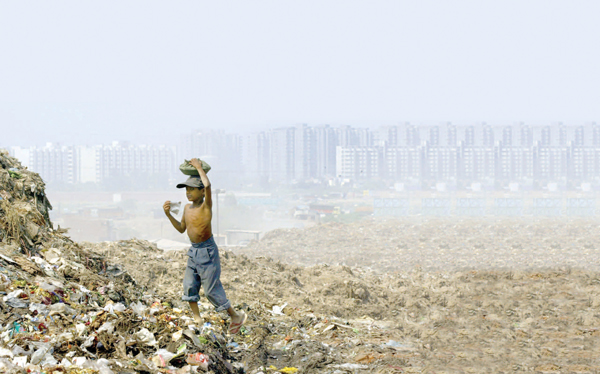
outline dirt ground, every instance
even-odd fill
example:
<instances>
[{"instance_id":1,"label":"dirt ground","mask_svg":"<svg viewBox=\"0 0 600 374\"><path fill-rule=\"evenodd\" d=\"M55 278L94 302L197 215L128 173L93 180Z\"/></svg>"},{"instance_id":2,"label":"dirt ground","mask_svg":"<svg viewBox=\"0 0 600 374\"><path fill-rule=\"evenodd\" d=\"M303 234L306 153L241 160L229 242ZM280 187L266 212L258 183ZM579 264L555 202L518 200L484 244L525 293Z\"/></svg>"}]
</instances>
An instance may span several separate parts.
<instances>
[{"instance_id":1,"label":"dirt ground","mask_svg":"<svg viewBox=\"0 0 600 374\"><path fill-rule=\"evenodd\" d=\"M276 230L246 247L221 248L222 279L229 298L250 315L246 330L231 339L231 359L250 373L267 372L336 373L356 372L395 373L477 373L481 372L600 373L600 275L597 249L600 222L588 220L489 220L377 220L346 224L326 224L303 230ZM188 307L180 301L181 283L186 257L184 252L164 252L149 247L145 241L81 243L82 247L103 256L126 271L136 282L175 306L187 311ZM220 319L203 297L204 316L209 320Z\"/></svg>"}]
</instances>

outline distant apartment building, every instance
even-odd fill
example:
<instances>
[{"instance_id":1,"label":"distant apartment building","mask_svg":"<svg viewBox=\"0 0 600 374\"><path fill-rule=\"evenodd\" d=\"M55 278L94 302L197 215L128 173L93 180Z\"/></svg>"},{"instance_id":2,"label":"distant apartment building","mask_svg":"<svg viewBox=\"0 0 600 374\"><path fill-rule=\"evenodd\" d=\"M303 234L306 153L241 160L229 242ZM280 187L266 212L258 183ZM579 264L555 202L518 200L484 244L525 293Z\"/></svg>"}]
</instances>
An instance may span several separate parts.
<instances>
[{"instance_id":1,"label":"distant apartment building","mask_svg":"<svg viewBox=\"0 0 600 374\"><path fill-rule=\"evenodd\" d=\"M29 159L21 161L31 169L43 176L46 182L57 182L72 183L76 182L77 176L78 161L76 154L76 148L72 146L68 146L56 145L48 142L44 147L32 147L26 150L18 150L20 158L26 155ZM15 155L17 155L16 149L13 149Z\"/></svg>"},{"instance_id":2,"label":"distant apartment building","mask_svg":"<svg viewBox=\"0 0 600 374\"><path fill-rule=\"evenodd\" d=\"M269 181L276 183L286 182L290 182L294 180L296 176L296 153L297 149L296 144L296 128L292 127L284 127L270 130L269 133L270 145L269 150L270 161L269 170Z\"/></svg>"},{"instance_id":3,"label":"distant apartment building","mask_svg":"<svg viewBox=\"0 0 600 374\"><path fill-rule=\"evenodd\" d=\"M382 147L376 146L337 146L337 177L344 179L361 180L368 179L381 178L381 174L383 165L383 151Z\"/></svg>"},{"instance_id":4,"label":"distant apartment building","mask_svg":"<svg viewBox=\"0 0 600 374\"><path fill-rule=\"evenodd\" d=\"M267 132L263 131L260 132L244 136L241 142L241 166L243 171L239 173L245 179L252 182L260 182L260 184L264 184L268 183L270 172L270 138Z\"/></svg>"},{"instance_id":5,"label":"distant apartment building","mask_svg":"<svg viewBox=\"0 0 600 374\"><path fill-rule=\"evenodd\" d=\"M276 128L248 135L244 137L242 148L244 157L243 164L246 171L245 175L252 179L257 175L273 183L290 183L296 181L304 181L312 179L329 178L334 178L336 171L336 148L338 144L339 132L327 125L313 127L304 124L295 126ZM344 131L349 141L360 143L359 137L349 131Z\"/></svg>"},{"instance_id":6,"label":"distant apartment building","mask_svg":"<svg viewBox=\"0 0 600 374\"><path fill-rule=\"evenodd\" d=\"M533 179L535 175L535 158L536 156L534 148L530 147L511 146L509 145L499 144L496 148L496 169L495 179L505 182L513 182L528 179Z\"/></svg>"},{"instance_id":7,"label":"distant apartment building","mask_svg":"<svg viewBox=\"0 0 600 374\"><path fill-rule=\"evenodd\" d=\"M349 126L344 126L336 129L337 136L336 157L336 178L357 180L377 178L381 178L384 168L384 154L382 146L374 145L374 134L370 129L364 128L353 128Z\"/></svg>"},{"instance_id":8,"label":"distant apartment building","mask_svg":"<svg viewBox=\"0 0 600 374\"><path fill-rule=\"evenodd\" d=\"M328 179L336 177L336 149L338 142L338 135L335 130L328 125L314 127L315 147L315 167L314 176L317 178L324 178Z\"/></svg>"},{"instance_id":9,"label":"distant apartment building","mask_svg":"<svg viewBox=\"0 0 600 374\"><path fill-rule=\"evenodd\" d=\"M383 166L384 178L387 179L397 181L418 181L422 179L423 163L424 157L422 148L417 146L400 146L394 145L392 146L385 146L383 150L384 154Z\"/></svg>"},{"instance_id":10,"label":"distant apartment building","mask_svg":"<svg viewBox=\"0 0 600 374\"><path fill-rule=\"evenodd\" d=\"M41 175L47 183L99 183L115 177L126 177L138 175L153 176L151 175L171 176L176 167L174 147L142 145L115 142L110 145L82 146L63 146L50 143L43 147L31 147L25 150L14 146L11 153L21 159L22 163Z\"/></svg>"},{"instance_id":11,"label":"distant apartment building","mask_svg":"<svg viewBox=\"0 0 600 374\"><path fill-rule=\"evenodd\" d=\"M175 147L144 145L134 145L127 143L114 142L110 145L94 147L97 160L97 172L101 181L112 177L129 176L138 174L171 176L176 168L175 151Z\"/></svg>"}]
</instances>

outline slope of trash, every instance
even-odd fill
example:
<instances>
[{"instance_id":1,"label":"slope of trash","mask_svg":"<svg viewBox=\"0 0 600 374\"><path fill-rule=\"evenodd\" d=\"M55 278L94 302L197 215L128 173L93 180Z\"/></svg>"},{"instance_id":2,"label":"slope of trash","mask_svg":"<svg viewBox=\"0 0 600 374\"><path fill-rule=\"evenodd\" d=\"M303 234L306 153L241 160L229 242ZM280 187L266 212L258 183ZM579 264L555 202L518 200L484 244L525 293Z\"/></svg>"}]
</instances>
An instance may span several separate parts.
<instances>
[{"instance_id":1,"label":"slope of trash","mask_svg":"<svg viewBox=\"0 0 600 374\"><path fill-rule=\"evenodd\" d=\"M600 274L597 269L595 223L586 221L556 222L524 222L508 221L365 222L347 225L324 225L300 231L278 230L246 248L221 249L222 279L232 305L247 312L249 319L238 335L227 334L228 316L216 312L204 297L201 304L202 326L193 321L188 306L180 300L181 283L186 264L185 251L161 251L151 242L136 239L98 243L75 243L37 216L40 193L44 184L36 185L37 195L20 194L15 180L3 181L0 190L11 193L3 204L0 254L0 373L68 373L72 374L183 373L401 373L557 372L599 373L600 308ZM6 222L17 222L23 227L36 218L41 231L27 242L24 231L6 230ZM20 176L30 174L0 153L2 169L15 168ZM575 247L587 256L588 267L571 262ZM506 265L499 266L487 257L496 255L488 247L498 250ZM17 219L7 220L15 205L26 207ZM452 262L453 258L465 259L470 251L472 262ZM446 270L435 256L449 261Z\"/></svg>"},{"instance_id":2,"label":"slope of trash","mask_svg":"<svg viewBox=\"0 0 600 374\"><path fill-rule=\"evenodd\" d=\"M41 243L48 239L52 226L49 216L49 211L52 207L45 194L45 185L39 175L24 168L18 160L9 156L7 151L0 149L0 242L14 242L27 253Z\"/></svg>"}]
</instances>

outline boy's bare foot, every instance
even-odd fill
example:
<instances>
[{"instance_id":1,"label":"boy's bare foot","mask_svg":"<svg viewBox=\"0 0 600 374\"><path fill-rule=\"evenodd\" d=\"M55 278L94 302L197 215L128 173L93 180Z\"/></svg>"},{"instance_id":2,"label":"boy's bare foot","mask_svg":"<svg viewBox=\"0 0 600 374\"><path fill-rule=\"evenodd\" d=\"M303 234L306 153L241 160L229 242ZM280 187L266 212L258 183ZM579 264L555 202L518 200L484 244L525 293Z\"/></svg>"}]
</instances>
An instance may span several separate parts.
<instances>
[{"instance_id":1,"label":"boy's bare foot","mask_svg":"<svg viewBox=\"0 0 600 374\"><path fill-rule=\"evenodd\" d=\"M195 322L199 324L201 326L204 322L200 316L197 302L189 302Z\"/></svg>"},{"instance_id":2,"label":"boy's bare foot","mask_svg":"<svg viewBox=\"0 0 600 374\"><path fill-rule=\"evenodd\" d=\"M238 333L240 330L242 326L246 321L247 319L247 315L242 311L240 311L236 313L237 314L231 316L231 322L229 328L229 333L233 335Z\"/></svg>"}]
</instances>

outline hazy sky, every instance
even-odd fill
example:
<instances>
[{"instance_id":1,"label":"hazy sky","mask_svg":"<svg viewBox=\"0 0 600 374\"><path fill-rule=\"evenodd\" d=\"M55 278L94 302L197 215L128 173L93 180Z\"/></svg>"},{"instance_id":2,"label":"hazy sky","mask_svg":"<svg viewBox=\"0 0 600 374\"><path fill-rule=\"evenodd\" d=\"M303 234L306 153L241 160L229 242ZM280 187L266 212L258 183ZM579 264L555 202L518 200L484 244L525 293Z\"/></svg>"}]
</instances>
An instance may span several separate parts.
<instances>
[{"instance_id":1,"label":"hazy sky","mask_svg":"<svg viewBox=\"0 0 600 374\"><path fill-rule=\"evenodd\" d=\"M600 40L600 1L567 0L469 1L438 0L290 1L149 1L4 1L0 3L0 146L58 141L95 143L119 139L159 142L178 139L179 134L195 128L217 127L232 130L296 124L387 124L402 121L543 121L600 120Z\"/></svg>"}]
</instances>

